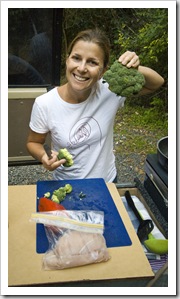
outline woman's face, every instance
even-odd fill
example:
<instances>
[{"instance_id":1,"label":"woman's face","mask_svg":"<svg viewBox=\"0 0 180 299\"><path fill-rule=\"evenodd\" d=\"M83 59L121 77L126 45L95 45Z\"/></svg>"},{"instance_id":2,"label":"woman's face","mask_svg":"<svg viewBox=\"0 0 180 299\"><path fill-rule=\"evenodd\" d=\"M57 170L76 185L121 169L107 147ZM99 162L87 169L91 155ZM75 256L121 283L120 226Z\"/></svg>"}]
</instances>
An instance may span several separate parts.
<instances>
[{"instance_id":1,"label":"woman's face","mask_svg":"<svg viewBox=\"0 0 180 299\"><path fill-rule=\"evenodd\" d=\"M103 52L100 47L96 44L92 42L88 42L80 40L74 46L66 62L66 75L68 83L74 91L79 91L83 92L91 89L94 84L101 78L105 70L104 67L104 57Z\"/></svg>"}]
</instances>

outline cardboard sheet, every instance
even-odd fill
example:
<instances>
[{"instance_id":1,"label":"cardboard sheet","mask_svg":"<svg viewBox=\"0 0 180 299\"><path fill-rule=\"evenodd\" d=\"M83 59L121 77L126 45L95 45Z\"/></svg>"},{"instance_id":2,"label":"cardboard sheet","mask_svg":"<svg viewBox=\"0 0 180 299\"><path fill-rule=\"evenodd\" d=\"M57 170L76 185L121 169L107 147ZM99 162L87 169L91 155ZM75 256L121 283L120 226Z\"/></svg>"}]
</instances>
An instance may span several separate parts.
<instances>
[{"instance_id":1,"label":"cardboard sheet","mask_svg":"<svg viewBox=\"0 0 180 299\"><path fill-rule=\"evenodd\" d=\"M80 179L76 180L50 181L41 181L37 182L37 212L38 210L38 199L44 195L48 191L52 194L53 191L61 187L65 186L65 184L71 184L74 190L69 194L67 194L66 198L62 201L62 205L68 210L95 210L104 212L104 235L106 242L107 248L113 247L126 246L130 246L132 243L122 220L109 191L103 179ZM48 250L48 241L44 229L44 225L40 224L37 224L36 249L37 253L43 253ZM86 196L82 198L78 196L81 192Z\"/></svg>"},{"instance_id":2,"label":"cardboard sheet","mask_svg":"<svg viewBox=\"0 0 180 299\"><path fill-rule=\"evenodd\" d=\"M123 222L130 238L132 242L132 246L127 246L108 248L111 258L109 261L102 263L89 265L75 268L56 271L42 271L42 258L43 254L36 254L36 225L34 222L30 222L31 213L35 212L36 198L36 185L22 186L9 186L9 198L8 202L9 206L9 221L8 225L9 229L8 234L8 282L9 286L16 286L46 284L52 283L75 282L82 281L103 281L129 279L128 280L132 281L132 278L143 278L142 281L146 278L154 277L154 275L140 243L118 192L114 184L111 183L107 184L108 188Z\"/></svg>"}]
</instances>

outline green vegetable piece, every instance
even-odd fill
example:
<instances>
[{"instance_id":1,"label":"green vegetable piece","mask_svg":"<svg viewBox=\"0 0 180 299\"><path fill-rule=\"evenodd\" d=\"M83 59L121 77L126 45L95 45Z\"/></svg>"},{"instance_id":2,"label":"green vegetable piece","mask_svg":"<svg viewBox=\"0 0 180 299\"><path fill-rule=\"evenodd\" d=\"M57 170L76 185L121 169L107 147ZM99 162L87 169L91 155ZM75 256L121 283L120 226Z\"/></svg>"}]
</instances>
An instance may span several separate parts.
<instances>
[{"instance_id":1,"label":"green vegetable piece","mask_svg":"<svg viewBox=\"0 0 180 299\"><path fill-rule=\"evenodd\" d=\"M51 199L53 200L54 197L53 196L54 194L58 199L60 203L63 199L64 201L65 195L66 197L66 192L64 188L65 187L60 187L59 189L55 190L54 190L53 194Z\"/></svg>"},{"instance_id":2,"label":"green vegetable piece","mask_svg":"<svg viewBox=\"0 0 180 299\"><path fill-rule=\"evenodd\" d=\"M50 192L46 192L44 195L44 197L49 198L50 198L51 195Z\"/></svg>"},{"instance_id":3,"label":"green vegetable piece","mask_svg":"<svg viewBox=\"0 0 180 299\"><path fill-rule=\"evenodd\" d=\"M103 78L109 85L109 89L113 92L120 96L124 96L126 97L137 94L142 88L145 83L145 79L143 75L136 69L132 68L128 68L117 61L115 61L112 65L109 70L105 72Z\"/></svg>"},{"instance_id":4,"label":"green vegetable piece","mask_svg":"<svg viewBox=\"0 0 180 299\"><path fill-rule=\"evenodd\" d=\"M52 201L58 203L59 205L60 202L58 198L54 193L51 198Z\"/></svg>"},{"instance_id":5,"label":"green vegetable piece","mask_svg":"<svg viewBox=\"0 0 180 299\"><path fill-rule=\"evenodd\" d=\"M68 193L72 192L72 188L73 189L71 185L70 184L66 184L64 187L60 187L59 189L54 190L51 198L52 201L59 203L65 199L67 193Z\"/></svg>"},{"instance_id":6,"label":"green vegetable piece","mask_svg":"<svg viewBox=\"0 0 180 299\"><path fill-rule=\"evenodd\" d=\"M69 167L73 165L74 163L72 156L65 147L64 149L60 149L58 154L57 156L59 160L64 159L66 159L66 161L63 165L66 167Z\"/></svg>"},{"instance_id":7,"label":"green vegetable piece","mask_svg":"<svg viewBox=\"0 0 180 299\"><path fill-rule=\"evenodd\" d=\"M73 188L72 187L70 184L66 184L64 188L66 192L67 193L71 193Z\"/></svg>"}]
</instances>

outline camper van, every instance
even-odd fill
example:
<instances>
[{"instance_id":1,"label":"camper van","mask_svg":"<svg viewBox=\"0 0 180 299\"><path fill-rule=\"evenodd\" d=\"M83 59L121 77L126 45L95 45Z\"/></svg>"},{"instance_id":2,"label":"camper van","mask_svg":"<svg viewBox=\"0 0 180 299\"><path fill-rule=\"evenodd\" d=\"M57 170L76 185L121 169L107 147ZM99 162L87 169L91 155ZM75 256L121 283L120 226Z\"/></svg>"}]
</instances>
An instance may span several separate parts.
<instances>
[{"instance_id":1,"label":"camper van","mask_svg":"<svg viewBox=\"0 0 180 299\"><path fill-rule=\"evenodd\" d=\"M30 156L26 148L26 143L29 127L29 123L32 106L36 97L47 92L55 86L60 84L61 58L62 29L63 9L21 8L9 8L8 11L8 162L9 166L23 165L27 165L39 163Z\"/></svg>"}]
</instances>

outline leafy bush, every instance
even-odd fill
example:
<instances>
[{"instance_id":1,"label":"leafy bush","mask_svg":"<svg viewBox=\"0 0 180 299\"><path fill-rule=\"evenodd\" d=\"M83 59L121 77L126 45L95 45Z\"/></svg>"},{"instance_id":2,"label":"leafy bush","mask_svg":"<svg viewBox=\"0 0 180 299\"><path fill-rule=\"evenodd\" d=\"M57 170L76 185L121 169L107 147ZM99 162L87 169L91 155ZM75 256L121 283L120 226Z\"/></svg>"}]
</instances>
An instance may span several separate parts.
<instances>
[{"instance_id":1,"label":"leafy bush","mask_svg":"<svg viewBox=\"0 0 180 299\"><path fill-rule=\"evenodd\" d=\"M156 98L155 96L151 102L151 106L150 108L145 110L144 115L144 116L143 120L145 124L148 123L155 122L157 128L158 127L164 126L165 129L168 129L168 115L165 111L164 102L161 98Z\"/></svg>"},{"instance_id":2,"label":"leafy bush","mask_svg":"<svg viewBox=\"0 0 180 299\"><path fill-rule=\"evenodd\" d=\"M141 64L152 68L162 75L165 80L165 83L161 89L157 91L153 94L153 98L157 98L157 96L163 100L163 107L166 112L168 108L167 103L167 89L168 67L167 59L168 59L168 9L156 9L153 8L149 9L135 9L133 12L134 17L133 20L136 20L136 26L127 19L123 21L122 27L119 30L119 37L117 41L121 48L121 53L129 49L134 51L138 54L140 58ZM153 102L146 99L152 99L152 95L136 99L136 105L139 100L139 105L142 105L143 102L145 106ZM154 102L154 106L158 105L158 101Z\"/></svg>"}]
</instances>

